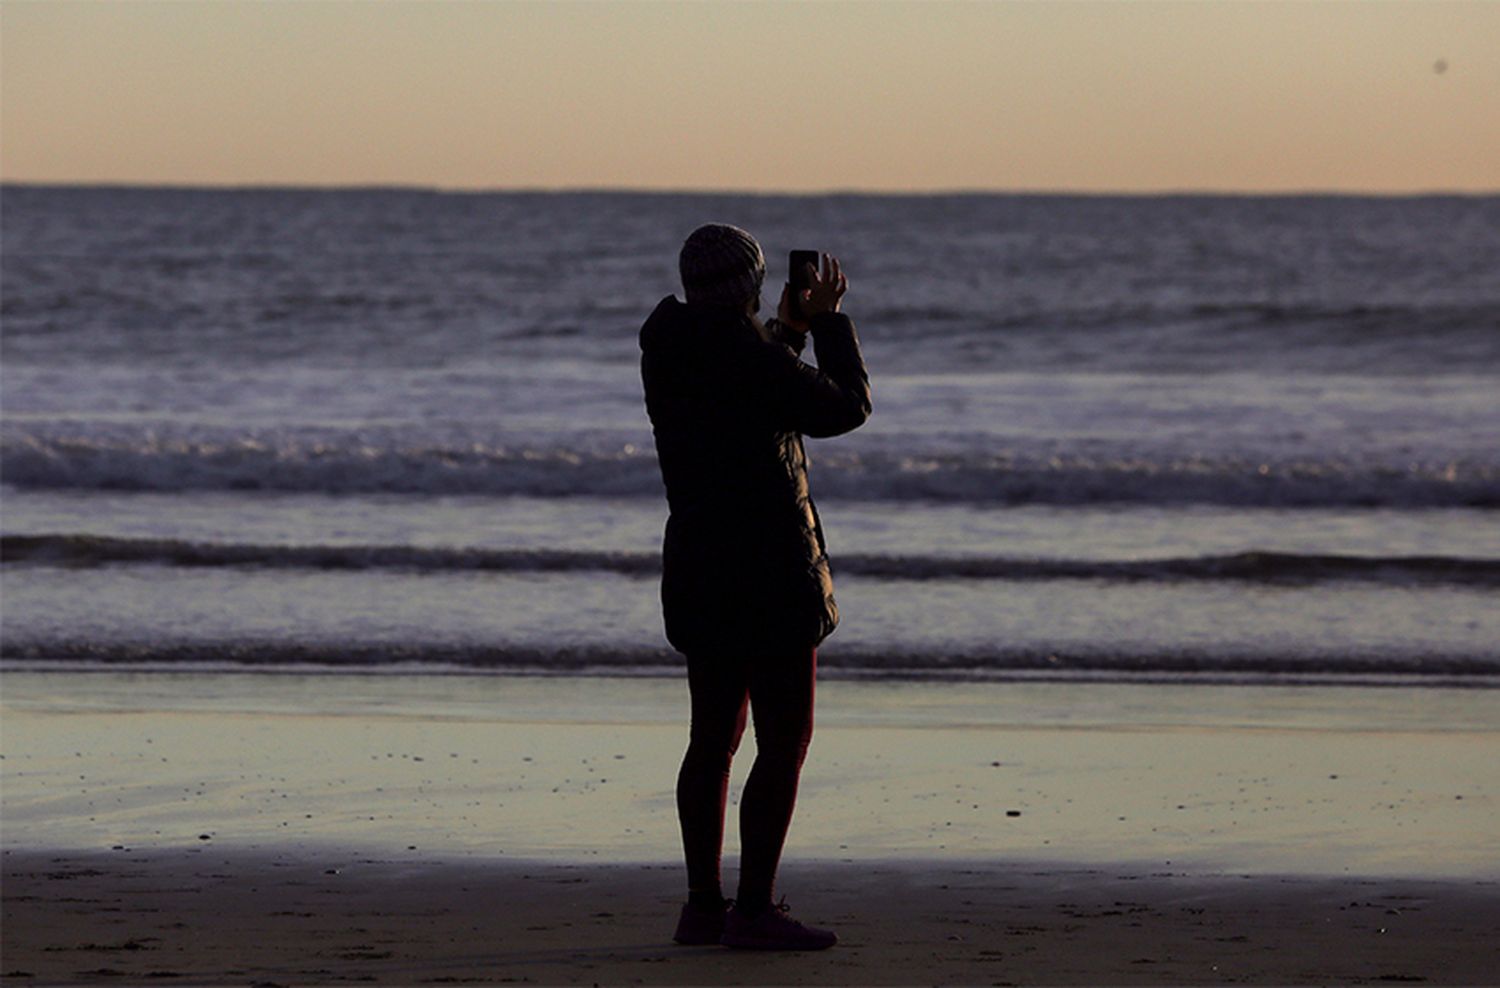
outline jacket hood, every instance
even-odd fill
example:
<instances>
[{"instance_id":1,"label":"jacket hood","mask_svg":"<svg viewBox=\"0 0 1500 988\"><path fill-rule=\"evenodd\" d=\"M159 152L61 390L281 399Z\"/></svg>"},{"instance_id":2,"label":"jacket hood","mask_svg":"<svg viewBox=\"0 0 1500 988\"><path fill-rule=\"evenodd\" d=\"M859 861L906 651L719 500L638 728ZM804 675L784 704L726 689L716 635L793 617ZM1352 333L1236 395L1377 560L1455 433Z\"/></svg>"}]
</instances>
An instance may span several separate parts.
<instances>
[{"instance_id":1,"label":"jacket hood","mask_svg":"<svg viewBox=\"0 0 1500 988\"><path fill-rule=\"evenodd\" d=\"M732 307L685 303L671 295L661 300L643 325L639 339L641 350L646 353L693 349L712 342L721 342L735 338L737 329L747 329L754 332L743 313Z\"/></svg>"},{"instance_id":2,"label":"jacket hood","mask_svg":"<svg viewBox=\"0 0 1500 988\"><path fill-rule=\"evenodd\" d=\"M642 327L639 339L641 350L647 352L669 348L680 338L687 328L686 305L673 296L669 295L661 300L649 316Z\"/></svg>"}]
</instances>

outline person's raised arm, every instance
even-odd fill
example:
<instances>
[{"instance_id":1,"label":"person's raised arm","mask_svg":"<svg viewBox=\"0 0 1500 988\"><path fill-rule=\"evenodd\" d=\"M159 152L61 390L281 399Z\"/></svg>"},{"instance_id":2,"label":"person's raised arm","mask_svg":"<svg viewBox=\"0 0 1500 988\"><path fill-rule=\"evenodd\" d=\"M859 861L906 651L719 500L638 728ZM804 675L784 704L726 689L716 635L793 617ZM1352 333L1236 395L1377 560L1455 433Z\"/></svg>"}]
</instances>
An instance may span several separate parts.
<instances>
[{"instance_id":1,"label":"person's raised arm","mask_svg":"<svg viewBox=\"0 0 1500 988\"><path fill-rule=\"evenodd\" d=\"M827 437L851 431L866 421L872 409L868 377L852 321L838 310L848 284L837 259L823 253L821 272L809 264L809 287L803 291L798 313L794 314L789 287L783 290L777 320L791 332L812 336L818 366L814 368L796 359L773 364L769 400L780 425L812 437Z\"/></svg>"}]
</instances>

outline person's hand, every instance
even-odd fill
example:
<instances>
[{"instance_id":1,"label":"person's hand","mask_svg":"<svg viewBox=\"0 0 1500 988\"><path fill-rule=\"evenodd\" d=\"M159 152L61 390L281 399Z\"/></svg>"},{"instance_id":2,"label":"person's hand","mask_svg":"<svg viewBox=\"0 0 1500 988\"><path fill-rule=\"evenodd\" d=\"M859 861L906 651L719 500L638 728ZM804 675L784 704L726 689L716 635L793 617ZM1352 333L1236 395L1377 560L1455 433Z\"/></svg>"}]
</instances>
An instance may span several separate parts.
<instances>
[{"instance_id":1,"label":"person's hand","mask_svg":"<svg viewBox=\"0 0 1500 988\"><path fill-rule=\"evenodd\" d=\"M809 325L802 317L793 304L791 288L790 284L784 284L782 293L778 308L777 320L782 324L797 333L805 336L809 331Z\"/></svg>"},{"instance_id":2,"label":"person's hand","mask_svg":"<svg viewBox=\"0 0 1500 988\"><path fill-rule=\"evenodd\" d=\"M821 256L822 266L821 274L812 264L807 265L809 287L802 292L801 311L803 318L809 320L817 314L838 311L840 302L848 287L847 279L842 272L837 258L824 252Z\"/></svg>"},{"instance_id":3,"label":"person's hand","mask_svg":"<svg viewBox=\"0 0 1500 988\"><path fill-rule=\"evenodd\" d=\"M777 316L778 320L793 330L804 335L810 331L809 320L815 315L825 312L837 312L843 295L847 290L847 278L842 273L838 260L825 252L822 257L822 273L812 264L807 265L808 288L803 290L800 305L795 305L790 285L784 285Z\"/></svg>"}]
</instances>

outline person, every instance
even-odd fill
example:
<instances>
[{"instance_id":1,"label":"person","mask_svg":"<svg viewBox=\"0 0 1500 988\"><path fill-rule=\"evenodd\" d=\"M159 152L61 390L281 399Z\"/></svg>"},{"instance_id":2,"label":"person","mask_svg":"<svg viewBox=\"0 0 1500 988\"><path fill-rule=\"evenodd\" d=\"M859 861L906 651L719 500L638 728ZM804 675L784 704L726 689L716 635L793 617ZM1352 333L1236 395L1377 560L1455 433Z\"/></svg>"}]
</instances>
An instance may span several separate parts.
<instances>
[{"instance_id":1,"label":"person","mask_svg":"<svg viewBox=\"0 0 1500 988\"><path fill-rule=\"evenodd\" d=\"M808 264L809 287L797 298L785 287L775 320L758 319L766 261L753 236L734 226L712 223L694 230L681 247L679 264L686 302L669 295L658 304L640 330L642 380L669 509L664 538L661 597L667 639L686 658L691 714L688 746L678 776L676 792L689 889L674 938L678 943L773 949L823 949L836 943L835 934L794 921L784 900L773 906L774 883L812 730L817 648L838 622L822 526L809 492L803 436L828 437L852 431L871 413L870 388L854 325L839 309L848 283L837 258L822 253L820 270ZM741 866L736 898L723 898L720 869L730 766L746 726L747 705L753 720L757 753L740 802ZM812 338L817 368L799 359L808 337Z\"/></svg>"}]
</instances>

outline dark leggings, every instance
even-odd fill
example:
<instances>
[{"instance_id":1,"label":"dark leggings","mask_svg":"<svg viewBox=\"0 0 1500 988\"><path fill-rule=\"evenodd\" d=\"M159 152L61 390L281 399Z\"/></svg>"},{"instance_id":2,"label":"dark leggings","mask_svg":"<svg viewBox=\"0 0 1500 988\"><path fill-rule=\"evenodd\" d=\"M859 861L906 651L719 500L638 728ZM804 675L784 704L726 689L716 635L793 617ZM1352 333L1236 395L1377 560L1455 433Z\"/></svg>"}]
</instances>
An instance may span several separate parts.
<instances>
[{"instance_id":1,"label":"dark leggings","mask_svg":"<svg viewBox=\"0 0 1500 988\"><path fill-rule=\"evenodd\" d=\"M798 652L739 659L715 655L688 656L691 715L690 742L679 773L676 792L691 896L707 902L721 895L720 869L730 766L746 727L747 702L754 721L756 755L740 801L741 863L737 903L754 912L770 905L775 875L794 808L800 772L812 734L817 650L808 649Z\"/></svg>"}]
</instances>

